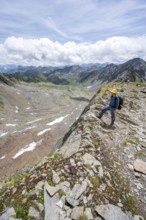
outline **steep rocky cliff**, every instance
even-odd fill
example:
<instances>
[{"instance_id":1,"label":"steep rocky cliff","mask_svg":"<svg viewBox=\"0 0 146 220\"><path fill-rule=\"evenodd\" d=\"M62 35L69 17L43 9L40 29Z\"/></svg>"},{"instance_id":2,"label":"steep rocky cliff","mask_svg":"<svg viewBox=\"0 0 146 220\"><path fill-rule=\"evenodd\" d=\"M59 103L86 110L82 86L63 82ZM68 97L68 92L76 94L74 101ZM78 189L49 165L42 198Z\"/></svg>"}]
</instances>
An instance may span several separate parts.
<instances>
[{"instance_id":1,"label":"steep rocky cliff","mask_svg":"<svg viewBox=\"0 0 146 220\"><path fill-rule=\"evenodd\" d=\"M14 85L14 83L8 78L2 74L0 74L0 84L1 82L10 86Z\"/></svg>"},{"instance_id":2,"label":"steep rocky cliff","mask_svg":"<svg viewBox=\"0 0 146 220\"><path fill-rule=\"evenodd\" d=\"M5 180L0 193L1 203L0 207L1 215L0 220L5 219L21 219L70 220L74 219L79 220L141 220L146 218L146 85L142 84L126 83L115 83L104 86L93 98L80 117L73 125L64 138L62 146L53 154L47 157L28 172L17 177L13 176ZM107 104L110 97L110 89L117 88L120 95L124 97L124 105L122 110L116 110L116 120L114 129L109 128L110 118L109 112L104 115L102 121L96 117L99 111Z\"/></svg>"}]
</instances>

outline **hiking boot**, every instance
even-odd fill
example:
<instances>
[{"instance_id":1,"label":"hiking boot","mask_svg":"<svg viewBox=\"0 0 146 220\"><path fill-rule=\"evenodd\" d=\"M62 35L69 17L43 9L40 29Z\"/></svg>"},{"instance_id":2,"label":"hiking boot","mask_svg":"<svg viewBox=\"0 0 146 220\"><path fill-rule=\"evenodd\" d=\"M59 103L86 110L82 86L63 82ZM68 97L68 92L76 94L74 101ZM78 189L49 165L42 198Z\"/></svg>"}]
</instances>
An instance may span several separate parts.
<instances>
[{"instance_id":1,"label":"hiking boot","mask_svg":"<svg viewBox=\"0 0 146 220\"><path fill-rule=\"evenodd\" d=\"M112 124L110 124L109 127L111 129L115 129L114 125Z\"/></svg>"}]
</instances>

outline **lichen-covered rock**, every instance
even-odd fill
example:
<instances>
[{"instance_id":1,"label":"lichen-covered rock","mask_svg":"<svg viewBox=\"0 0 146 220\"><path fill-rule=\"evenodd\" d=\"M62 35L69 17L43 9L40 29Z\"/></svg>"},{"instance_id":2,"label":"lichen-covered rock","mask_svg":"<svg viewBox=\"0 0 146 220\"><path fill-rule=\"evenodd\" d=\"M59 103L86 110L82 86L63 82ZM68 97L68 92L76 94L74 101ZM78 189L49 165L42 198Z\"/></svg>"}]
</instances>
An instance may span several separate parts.
<instances>
[{"instance_id":1,"label":"lichen-covered rock","mask_svg":"<svg viewBox=\"0 0 146 220\"><path fill-rule=\"evenodd\" d=\"M41 181L40 182L39 181L35 187L35 189L41 191L43 189L44 183L45 182Z\"/></svg>"},{"instance_id":2,"label":"lichen-covered rock","mask_svg":"<svg viewBox=\"0 0 146 220\"><path fill-rule=\"evenodd\" d=\"M82 184L75 184L75 185L69 195L70 195L70 197L74 198L76 200L81 196L86 189L88 185L87 181L83 181Z\"/></svg>"},{"instance_id":3,"label":"lichen-covered rock","mask_svg":"<svg viewBox=\"0 0 146 220\"><path fill-rule=\"evenodd\" d=\"M53 170L52 172L53 174L53 181L56 185L57 184L60 182L60 179L57 173Z\"/></svg>"},{"instance_id":4,"label":"lichen-covered rock","mask_svg":"<svg viewBox=\"0 0 146 220\"><path fill-rule=\"evenodd\" d=\"M129 218L119 207L109 204L107 205L101 205L96 207L95 210L97 213L99 215L106 220L129 220Z\"/></svg>"},{"instance_id":5,"label":"lichen-covered rock","mask_svg":"<svg viewBox=\"0 0 146 220\"><path fill-rule=\"evenodd\" d=\"M59 190L60 189L59 185L58 185L54 187L49 185L50 184L45 183L46 190L51 197L55 195Z\"/></svg>"},{"instance_id":6,"label":"lichen-covered rock","mask_svg":"<svg viewBox=\"0 0 146 220\"><path fill-rule=\"evenodd\" d=\"M56 195L52 197L51 198L47 192L47 188L48 186L45 182L44 191L44 202L45 212L45 216L44 220L57 220L56 216L59 216L60 209L57 205L56 207L56 203L59 201L59 197Z\"/></svg>"},{"instance_id":7,"label":"lichen-covered rock","mask_svg":"<svg viewBox=\"0 0 146 220\"><path fill-rule=\"evenodd\" d=\"M40 212L32 207L30 207L29 210L28 217L31 217L37 220L40 220Z\"/></svg>"},{"instance_id":8,"label":"lichen-covered rock","mask_svg":"<svg viewBox=\"0 0 146 220\"><path fill-rule=\"evenodd\" d=\"M83 213L84 208L81 206L78 206L74 207L71 215L71 219L76 220L80 217L79 216Z\"/></svg>"},{"instance_id":9,"label":"lichen-covered rock","mask_svg":"<svg viewBox=\"0 0 146 220\"><path fill-rule=\"evenodd\" d=\"M85 154L84 154L82 158L85 164L89 164L92 165L93 164L94 166L98 165L96 166L101 166L101 163L97 160L91 155L87 153Z\"/></svg>"},{"instance_id":10,"label":"lichen-covered rock","mask_svg":"<svg viewBox=\"0 0 146 220\"><path fill-rule=\"evenodd\" d=\"M10 219L8 218L16 214L14 208L12 207L10 208L9 208L0 216L0 220L5 220Z\"/></svg>"},{"instance_id":11,"label":"lichen-covered rock","mask_svg":"<svg viewBox=\"0 0 146 220\"><path fill-rule=\"evenodd\" d=\"M144 220L144 218L142 216L136 215L134 216L134 220Z\"/></svg>"},{"instance_id":12,"label":"lichen-covered rock","mask_svg":"<svg viewBox=\"0 0 146 220\"><path fill-rule=\"evenodd\" d=\"M134 169L139 172L146 174L146 162L143 161L139 159L136 159L134 162Z\"/></svg>"},{"instance_id":13,"label":"lichen-covered rock","mask_svg":"<svg viewBox=\"0 0 146 220\"><path fill-rule=\"evenodd\" d=\"M63 157L64 158L68 158L73 155L79 151L80 143L80 141L76 141L72 143L68 143L68 146L66 143L60 150L60 152Z\"/></svg>"},{"instance_id":14,"label":"lichen-covered rock","mask_svg":"<svg viewBox=\"0 0 146 220\"><path fill-rule=\"evenodd\" d=\"M86 217L87 215L88 220L94 220L94 218L92 214L91 208L86 208L85 211Z\"/></svg>"},{"instance_id":15,"label":"lichen-covered rock","mask_svg":"<svg viewBox=\"0 0 146 220\"><path fill-rule=\"evenodd\" d=\"M67 196L66 199L67 203L73 207L79 205L79 200L77 200L69 196Z\"/></svg>"}]
</instances>

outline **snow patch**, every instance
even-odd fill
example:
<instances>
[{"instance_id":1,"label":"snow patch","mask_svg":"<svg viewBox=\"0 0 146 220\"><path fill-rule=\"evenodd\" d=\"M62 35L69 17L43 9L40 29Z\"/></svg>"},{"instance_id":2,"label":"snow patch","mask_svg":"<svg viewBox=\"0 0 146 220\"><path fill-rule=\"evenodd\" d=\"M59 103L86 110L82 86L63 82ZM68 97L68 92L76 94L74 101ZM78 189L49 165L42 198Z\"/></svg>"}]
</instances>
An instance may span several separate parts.
<instances>
[{"instance_id":1,"label":"snow patch","mask_svg":"<svg viewBox=\"0 0 146 220\"><path fill-rule=\"evenodd\" d=\"M6 156L2 156L0 159L0 160L5 159Z\"/></svg>"},{"instance_id":2,"label":"snow patch","mask_svg":"<svg viewBox=\"0 0 146 220\"><path fill-rule=\"evenodd\" d=\"M41 131L36 135L39 136L45 133L50 130L51 130L51 128L47 128L49 129L46 129L42 131Z\"/></svg>"},{"instance_id":3,"label":"snow patch","mask_svg":"<svg viewBox=\"0 0 146 220\"><path fill-rule=\"evenodd\" d=\"M6 126L10 126L14 127L18 124L6 124Z\"/></svg>"},{"instance_id":4,"label":"snow patch","mask_svg":"<svg viewBox=\"0 0 146 220\"><path fill-rule=\"evenodd\" d=\"M16 129L13 133L12 131L12 134L17 133L17 131Z\"/></svg>"},{"instance_id":5,"label":"snow patch","mask_svg":"<svg viewBox=\"0 0 146 220\"><path fill-rule=\"evenodd\" d=\"M9 133L7 132L3 133L0 133L0 137L2 137L6 135L7 134Z\"/></svg>"},{"instance_id":6,"label":"snow patch","mask_svg":"<svg viewBox=\"0 0 146 220\"><path fill-rule=\"evenodd\" d=\"M34 123L43 119L41 118L39 119L37 119L26 123L29 124Z\"/></svg>"},{"instance_id":7,"label":"snow patch","mask_svg":"<svg viewBox=\"0 0 146 220\"><path fill-rule=\"evenodd\" d=\"M34 115L38 113L30 113L30 115Z\"/></svg>"},{"instance_id":8,"label":"snow patch","mask_svg":"<svg viewBox=\"0 0 146 220\"><path fill-rule=\"evenodd\" d=\"M33 142L28 145L27 145L19 151L13 156L13 159L15 159L26 152L31 151L33 151L36 147L37 145L41 144L42 140L38 141L40 142Z\"/></svg>"},{"instance_id":9,"label":"snow patch","mask_svg":"<svg viewBox=\"0 0 146 220\"><path fill-rule=\"evenodd\" d=\"M51 122L45 125L50 125L51 126L57 123L59 123L63 121L64 119L65 118L69 116L69 114L66 115L61 117L60 117Z\"/></svg>"},{"instance_id":10,"label":"snow patch","mask_svg":"<svg viewBox=\"0 0 146 220\"><path fill-rule=\"evenodd\" d=\"M34 128L36 128L36 126L33 126L29 127L25 129L19 131L19 133L22 132L26 132L24 131L30 130Z\"/></svg>"},{"instance_id":11,"label":"snow patch","mask_svg":"<svg viewBox=\"0 0 146 220\"><path fill-rule=\"evenodd\" d=\"M18 106L15 106L16 110L15 109L15 113L18 113L19 109Z\"/></svg>"}]
</instances>

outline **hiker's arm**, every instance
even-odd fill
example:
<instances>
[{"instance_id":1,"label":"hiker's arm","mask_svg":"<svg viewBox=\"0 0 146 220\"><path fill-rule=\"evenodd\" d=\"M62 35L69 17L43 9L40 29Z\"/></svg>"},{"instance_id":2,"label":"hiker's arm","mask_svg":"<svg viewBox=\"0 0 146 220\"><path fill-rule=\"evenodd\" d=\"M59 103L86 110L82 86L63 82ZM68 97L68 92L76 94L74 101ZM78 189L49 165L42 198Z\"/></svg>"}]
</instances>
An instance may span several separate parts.
<instances>
[{"instance_id":1,"label":"hiker's arm","mask_svg":"<svg viewBox=\"0 0 146 220\"><path fill-rule=\"evenodd\" d=\"M116 102L116 109L118 109L119 103L119 97L117 97Z\"/></svg>"}]
</instances>

